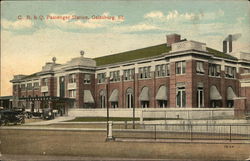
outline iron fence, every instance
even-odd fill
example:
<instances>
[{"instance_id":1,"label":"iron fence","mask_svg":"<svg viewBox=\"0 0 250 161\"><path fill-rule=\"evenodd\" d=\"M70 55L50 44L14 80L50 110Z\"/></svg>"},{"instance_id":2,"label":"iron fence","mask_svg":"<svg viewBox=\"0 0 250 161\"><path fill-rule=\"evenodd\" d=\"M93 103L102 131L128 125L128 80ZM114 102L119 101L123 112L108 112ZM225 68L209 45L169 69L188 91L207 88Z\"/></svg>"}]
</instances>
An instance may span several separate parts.
<instances>
[{"instance_id":1,"label":"iron fence","mask_svg":"<svg viewBox=\"0 0 250 161\"><path fill-rule=\"evenodd\" d=\"M224 119L243 118L250 119L250 111L249 109L245 109L225 108L194 108L192 109L174 109L168 110L170 109L152 110L153 109L142 110L142 112L140 118L142 120L149 120L147 119L154 120L219 120Z\"/></svg>"},{"instance_id":2,"label":"iron fence","mask_svg":"<svg viewBox=\"0 0 250 161\"><path fill-rule=\"evenodd\" d=\"M134 130L132 124L113 124L113 135L115 138L119 138L142 139L153 139L157 140L162 139L172 139L195 140L226 140L230 141L235 140L246 140L250 141L250 124L246 124L230 125L226 124L222 125L208 124L136 124Z\"/></svg>"}]
</instances>

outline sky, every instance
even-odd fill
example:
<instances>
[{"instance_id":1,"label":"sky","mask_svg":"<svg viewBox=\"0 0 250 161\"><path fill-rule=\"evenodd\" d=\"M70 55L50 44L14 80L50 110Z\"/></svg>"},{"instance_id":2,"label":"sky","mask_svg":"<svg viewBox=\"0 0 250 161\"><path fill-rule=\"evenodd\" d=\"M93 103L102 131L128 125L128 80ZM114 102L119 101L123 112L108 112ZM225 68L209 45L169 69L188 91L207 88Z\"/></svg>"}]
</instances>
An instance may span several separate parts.
<instances>
[{"instance_id":1,"label":"sky","mask_svg":"<svg viewBox=\"0 0 250 161\"><path fill-rule=\"evenodd\" d=\"M85 50L85 57L92 58L155 45L165 43L167 34L176 33L189 40L193 40L205 43L209 46L218 50L222 50L222 41L226 38L228 34L240 34L241 36L237 41L233 42L233 52L237 52L241 51L250 52L250 3L246 0L164 0L154 0L156 1L142 0L129 1L123 0L118 1L112 0L100 1L96 0L46 1L24 1L1 1L1 88L2 86L0 95L11 95L12 91L12 86L10 82L14 75L21 74L30 74L41 71L42 67L46 62L50 62L53 56L57 58L57 63L65 63L74 57L80 56L80 50Z\"/></svg>"}]
</instances>

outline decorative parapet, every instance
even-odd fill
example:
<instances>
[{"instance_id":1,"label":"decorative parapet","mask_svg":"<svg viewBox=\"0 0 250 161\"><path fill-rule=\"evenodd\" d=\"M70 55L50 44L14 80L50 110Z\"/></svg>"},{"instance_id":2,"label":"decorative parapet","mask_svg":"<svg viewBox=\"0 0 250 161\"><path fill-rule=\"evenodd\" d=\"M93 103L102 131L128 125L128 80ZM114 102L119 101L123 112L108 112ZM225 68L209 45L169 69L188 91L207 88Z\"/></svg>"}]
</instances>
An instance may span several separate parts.
<instances>
[{"instance_id":1,"label":"decorative parapet","mask_svg":"<svg viewBox=\"0 0 250 161\"><path fill-rule=\"evenodd\" d=\"M202 43L190 40L191 41L184 41L172 44L171 46L172 48L171 52L177 52L182 51L191 50L206 51L204 52L208 51L206 49L206 44L204 43Z\"/></svg>"}]
</instances>

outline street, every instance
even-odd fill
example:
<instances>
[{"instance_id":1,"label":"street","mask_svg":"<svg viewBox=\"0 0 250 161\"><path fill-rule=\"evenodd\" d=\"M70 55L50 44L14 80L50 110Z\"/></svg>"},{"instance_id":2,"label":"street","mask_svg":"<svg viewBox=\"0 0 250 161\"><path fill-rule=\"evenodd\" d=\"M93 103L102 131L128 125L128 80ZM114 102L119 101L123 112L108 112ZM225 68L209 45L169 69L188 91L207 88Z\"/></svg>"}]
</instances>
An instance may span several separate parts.
<instances>
[{"instance_id":1,"label":"street","mask_svg":"<svg viewBox=\"0 0 250 161\"><path fill-rule=\"evenodd\" d=\"M81 161L85 158L98 158L103 158L101 159L109 158L109 160L112 158L123 158L131 159L135 158L142 159L172 159L213 160L243 160L249 157L250 153L250 144L218 144L212 143L208 144L204 143L172 143L138 142L105 142L106 136L106 132L70 131L54 131L32 130L12 130L0 129L0 138L1 142L0 149L2 156L13 157L17 155L34 156L56 156L61 157L65 156L79 157Z\"/></svg>"}]
</instances>

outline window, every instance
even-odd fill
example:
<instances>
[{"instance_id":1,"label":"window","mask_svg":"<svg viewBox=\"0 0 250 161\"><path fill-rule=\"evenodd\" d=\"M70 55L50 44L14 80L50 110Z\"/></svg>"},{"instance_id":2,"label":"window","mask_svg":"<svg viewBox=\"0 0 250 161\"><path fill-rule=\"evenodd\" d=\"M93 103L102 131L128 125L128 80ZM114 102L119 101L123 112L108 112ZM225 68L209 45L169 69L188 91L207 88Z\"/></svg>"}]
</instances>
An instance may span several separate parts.
<instances>
[{"instance_id":1,"label":"window","mask_svg":"<svg viewBox=\"0 0 250 161\"><path fill-rule=\"evenodd\" d=\"M118 102L111 102L111 107L113 108L117 108L118 106Z\"/></svg>"},{"instance_id":2,"label":"window","mask_svg":"<svg viewBox=\"0 0 250 161\"><path fill-rule=\"evenodd\" d=\"M101 73L97 74L98 83L102 83L105 82L106 76L106 74L104 73Z\"/></svg>"},{"instance_id":3,"label":"window","mask_svg":"<svg viewBox=\"0 0 250 161\"><path fill-rule=\"evenodd\" d=\"M204 107L204 91L203 87L198 87L197 92L197 105L200 109L200 107Z\"/></svg>"},{"instance_id":4,"label":"window","mask_svg":"<svg viewBox=\"0 0 250 161\"><path fill-rule=\"evenodd\" d=\"M204 62L197 61L196 64L196 73L200 74L204 74L205 73L204 68Z\"/></svg>"},{"instance_id":5,"label":"window","mask_svg":"<svg viewBox=\"0 0 250 161\"><path fill-rule=\"evenodd\" d=\"M100 93L100 106L101 108L105 108L106 106L106 95L104 90L101 90Z\"/></svg>"},{"instance_id":6,"label":"window","mask_svg":"<svg viewBox=\"0 0 250 161\"><path fill-rule=\"evenodd\" d=\"M227 88L227 107L233 107L234 105L234 99L237 98L236 94L235 94L233 89L231 86Z\"/></svg>"},{"instance_id":7,"label":"window","mask_svg":"<svg viewBox=\"0 0 250 161\"><path fill-rule=\"evenodd\" d=\"M75 83L76 81L76 74L70 74L69 77L69 83Z\"/></svg>"},{"instance_id":8,"label":"window","mask_svg":"<svg viewBox=\"0 0 250 161\"><path fill-rule=\"evenodd\" d=\"M185 74L186 72L186 62L184 61L179 61L181 62L176 62L176 74Z\"/></svg>"},{"instance_id":9,"label":"window","mask_svg":"<svg viewBox=\"0 0 250 161\"><path fill-rule=\"evenodd\" d=\"M39 82L34 82L34 89L39 89Z\"/></svg>"},{"instance_id":10,"label":"window","mask_svg":"<svg viewBox=\"0 0 250 161\"><path fill-rule=\"evenodd\" d=\"M156 65L155 73L156 71L155 75L156 73L156 77L160 77L169 76L169 64L163 64L161 65Z\"/></svg>"},{"instance_id":11,"label":"window","mask_svg":"<svg viewBox=\"0 0 250 161\"><path fill-rule=\"evenodd\" d=\"M13 89L14 91L18 91L18 85L13 85Z\"/></svg>"},{"instance_id":12,"label":"window","mask_svg":"<svg viewBox=\"0 0 250 161\"><path fill-rule=\"evenodd\" d=\"M42 95L45 96L49 96L49 93L47 92L43 92Z\"/></svg>"},{"instance_id":13,"label":"window","mask_svg":"<svg viewBox=\"0 0 250 161\"><path fill-rule=\"evenodd\" d=\"M143 87L140 94L139 99L141 102L141 107L144 108L148 108L149 106L150 97L149 96L149 88L147 87Z\"/></svg>"},{"instance_id":14,"label":"window","mask_svg":"<svg viewBox=\"0 0 250 161\"><path fill-rule=\"evenodd\" d=\"M148 108L149 106L149 101L141 101L141 107L144 108Z\"/></svg>"},{"instance_id":15,"label":"window","mask_svg":"<svg viewBox=\"0 0 250 161\"><path fill-rule=\"evenodd\" d=\"M132 88L128 88L126 92L126 102L127 108L132 108L133 106L133 89Z\"/></svg>"},{"instance_id":16,"label":"window","mask_svg":"<svg viewBox=\"0 0 250 161\"><path fill-rule=\"evenodd\" d=\"M75 98L76 96L76 90L69 90L69 97L71 98Z\"/></svg>"},{"instance_id":17,"label":"window","mask_svg":"<svg viewBox=\"0 0 250 161\"><path fill-rule=\"evenodd\" d=\"M21 84L21 90L24 91L26 87L26 85L25 84Z\"/></svg>"},{"instance_id":18,"label":"window","mask_svg":"<svg viewBox=\"0 0 250 161\"><path fill-rule=\"evenodd\" d=\"M125 80L133 80L134 78L134 69L127 69L125 70L124 71L124 75L123 73L124 79Z\"/></svg>"},{"instance_id":19,"label":"window","mask_svg":"<svg viewBox=\"0 0 250 161\"><path fill-rule=\"evenodd\" d=\"M220 107L222 107L222 101L220 100L211 100L210 102L210 106L213 108Z\"/></svg>"},{"instance_id":20,"label":"window","mask_svg":"<svg viewBox=\"0 0 250 161\"><path fill-rule=\"evenodd\" d=\"M143 79L148 78L150 78L150 66L146 67L140 67L139 70L139 78Z\"/></svg>"},{"instance_id":21,"label":"window","mask_svg":"<svg viewBox=\"0 0 250 161\"><path fill-rule=\"evenodd\" d=\"M114 89L111 94L109 98L109 102L111 103L111 107L113 108L117 108L119 104L118 105L119 97L119 91L116 89Z\"/></svg>"},{"instance_id":22,"label":"window","mask_svg":"<svg viewBox=\"0 0 250 161\"><path fill-rule=\"evenodd\" d=\"M170 74L170 64L167 64L166 67L166 75L169 76Z\"/></svg>"},{"instance_id":23,"label":"window","mask_svg":"<svg viewBox=\"0 0 250 161\"><path fill-rule=\"evenodd\" d=\"M168 101L167 96L167 87L165 85L161 85L163 86L160 86L156 95L155 99L156 99L158 103L158 107L164 108L167 107L167 99Z\"/></svg>"},{"instance_id":24,"label":"window","mask_svg":"<svg viewBox=\"0 0 250 161\"><path fill-rule=\"evenodd\" d=\"M212 76L220 76L221 70L221 66L216 64L209 64L209 75Z\"/></svg>"},{"instance_id":25,"label":"window","mask_svg":"<svg viewBox=\"0 0 250 161\"><path fill-rule=\"evenodd\" d=\"M59 78L59 96L61 97L65 97L65 78L66 77L62 76L60 77Z\"/></svg>"},{"instance_id":26,"label":"window","mask_svg":"<svg viewBox=\"0 0 250 161\"><path fill-rule=\"evenodd\" d=\"M215 85L212 85L210 88L210 107L214 107L213 108L217 107L221 107L222 105L222 97L219 91Z\"/></svg>"},{"instance_id":27,"label":"window","mask_svg":"<svg viewBox=\"0 0 250 161\"><path fill-rule=\"evenodd\" d=\"M84 84L90 84L90 74L85 74L84 77Z\"/></svg>"},{"instance_id":28,"label":"window","mask_svg":"<svg viewBox=\"0 0 250 161\"><path fill-rule=\"evenodd\" d=\"M177 107L185 107L186 105L186 96L185 87L177 87L177 88L176 103Z\"/></svg>"},{"instance_id":29,"label":"window","mask_svg":"<svg viewBox=\"0 0 250 161\"><path fill-rule=\"evenodd\" d=\"M27 86L27 90L32 90L32 83L28 83Z\"/></svg>"},{"instance_id":30,"label":"window","mask_svg":"<svg viewBox=\"0 0 250 161\"><path fill-rule=\"evenodd\" d=\"M244 68L243 73L250 73L250 69L246 68Z\"/></svg>"},{"instance_id":31,"label":"window","mask_svg":"<svg viewBox=\"0 0 250 161\"><path fill-rule=\"evenodd\" d=\"M225 77L230 78L236 78L236 68L235 67L225 66Z\"/></svg>"},{"instance_id":32,"label":"window","mask_svg":"<svg viewBox=\"0 0 250 161\"><path fill-rule=\"evenodd\" d=\"M48 79L47 78L43 78L42 81L42 86L48 86Z\"/></svg>"},{"instance_id":33,"label":"window","mask_svg":"<svg viewBox=\"0 0 250 161\"><path fill-rule=\"evenodd\" d=\"M114 71L110 72L110 82L115 82L120 81L120 71L118 70L119 71Z\"/></svg>"}]
</instances>

